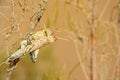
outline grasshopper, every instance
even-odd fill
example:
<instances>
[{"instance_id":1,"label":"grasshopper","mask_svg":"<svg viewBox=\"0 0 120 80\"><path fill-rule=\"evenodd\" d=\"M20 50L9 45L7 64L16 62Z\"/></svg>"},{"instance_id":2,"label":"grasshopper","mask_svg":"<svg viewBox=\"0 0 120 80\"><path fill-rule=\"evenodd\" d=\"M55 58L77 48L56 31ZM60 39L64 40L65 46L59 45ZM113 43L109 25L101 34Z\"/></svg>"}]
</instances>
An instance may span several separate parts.
<instances>
[{"instance_id":1,"label":"grasshopper","mask_svg":"<svg viewBox=\"0 0 120 80\"><path fill-rule=\"evenodd\" d=\"M40 48L41 48L46 45L53 43L56 39L56 38L53 33L50 29L43 29L43 30L35 32L30 33L29 37L21 41L20 47L17 51L13 52L15 53L13 54L8 58L6 62L10 65L10 67L14 66L18 62L19 58L26 54L27 53L31 54L30 55L30 57L33 63L34 62L35 63L37 59L37 56L39 52Z\"/></svg>"},{"instance_id":2,"label":"grasshopper","mask_svg":"<svg viewBox=\"0 0 120 80\"><path fill-rule=\"evenodd\" d=\"M32 62L36 62L37 56L39 52L40 48L44 46L54 42L56 39L56 38L53 33L50 29L42 29L44 30L40 31L33 33L35 32L31 33L30 34L29 40L30 42L30 46L28 50L26 51L29 52Z\"/></svg>"}]
</instances>

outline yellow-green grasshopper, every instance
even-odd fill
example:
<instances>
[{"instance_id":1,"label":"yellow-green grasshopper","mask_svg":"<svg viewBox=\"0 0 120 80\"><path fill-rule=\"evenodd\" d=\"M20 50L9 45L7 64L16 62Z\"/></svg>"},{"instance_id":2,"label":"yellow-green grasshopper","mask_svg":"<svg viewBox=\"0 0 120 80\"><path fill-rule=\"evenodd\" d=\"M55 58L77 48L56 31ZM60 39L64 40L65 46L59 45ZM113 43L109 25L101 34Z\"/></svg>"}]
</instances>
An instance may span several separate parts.
<instances>
[{"instance_id":1,"label":"yellow-green grasshopper","mask_svg":"<svg viewBox=\"0 0 120 80\"><path fill-rule=\"evenodd\" d=\"M32 62L36 62L37 56L41 47L44 47L42 46L47 45L54 42L56 39L56 38L53 33L50 29L42 29L44 30L33 33L30 33L29 42L30 40L30 45L28 46L30 46L28 50L26 51L29 52Z\"/></svg>"}]
</instances>

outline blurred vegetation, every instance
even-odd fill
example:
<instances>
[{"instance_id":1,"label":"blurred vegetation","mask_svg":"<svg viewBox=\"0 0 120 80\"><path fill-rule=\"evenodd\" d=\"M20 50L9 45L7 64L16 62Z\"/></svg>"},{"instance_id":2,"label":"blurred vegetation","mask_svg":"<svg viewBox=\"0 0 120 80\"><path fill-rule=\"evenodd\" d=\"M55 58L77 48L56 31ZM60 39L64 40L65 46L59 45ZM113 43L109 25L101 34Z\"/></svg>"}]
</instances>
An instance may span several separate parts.
<instances>
[{"instance_id":1,"label":"blurred vegetation","mask_svg":"<svg viewBox=\"0 0 120 80\"><path fill-rule=\"evenodd\" d=\"M113 0L48 0L46 11L40 22L37 26L35 30L35 31L40 30L44 28L44 25L48 28L52 29L57 37L62 37L55 42L55 43L42 48L40 50L37 61L36 63L32 63L28 54L22 57L16 68L11 76L11 80L119 80L120 78L119 68L120 66L119 62L120 56L119 58L120 48L120 33L119 31L117 18L118 10L116 7L118 5L118 1L117 0L111 1ZM7 40L7 44L9 52L11 55L19 46L20 40L22 39L21 36L24 37L29 30L30 20L34 13L40 6L39 7L40 0L35 0L37 1L31 0L32 1L26 0L19 0L19 4L17 0L15 2L15 27L10 35L9 39ZM3 35L0 40L2 41L0 42L2 47L0 53L0 63L4 62L5 61L7 57L6 42L6 33L10 31L11 29L11 21L6 21L3 16L2 13L9 19L11 19L11 14L8 14L8 12L11 13L11 5L10 1L7 0L0 2L0 21L1 26L8 26L5 29L1 27L0 28L1 29L0 34ZM95 52L95 59L92 55L92 58L96 61L95 66L95 72L97 72L97 79L92 79L91 77L92 73L91 66L93 67L91 61L91 56L92 50ZM0 66L0 80L4 80L7 76L6 67L8 67L4 64ZM2 8L3 4L4 5L9 7L3 8ZM99 1L97 2L96 2L94 6L94 1ZM94 50L91 48L95 46ZM23 3L26 1L28 3ZM92 30L94 32L91 34ZM24 13L21 12L23 11ZM18 26L19 23L19 28ZM57 46L62 46L60 47Z\"/></svg>"}]
</instances>

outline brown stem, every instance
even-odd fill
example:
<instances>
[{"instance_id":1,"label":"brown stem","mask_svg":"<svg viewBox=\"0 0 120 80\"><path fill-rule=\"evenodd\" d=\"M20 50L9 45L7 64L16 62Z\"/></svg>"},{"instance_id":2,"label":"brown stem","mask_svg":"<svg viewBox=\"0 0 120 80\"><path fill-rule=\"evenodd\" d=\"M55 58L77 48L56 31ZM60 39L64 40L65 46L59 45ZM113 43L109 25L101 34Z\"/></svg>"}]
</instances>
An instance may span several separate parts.
<instances>
[{"instance_id":1,"label":"brown stem","mask_svg":"<svg viewBox=\"0 0 120 80\"><path fill-rule=\"evenodd\" d=\"M97 63L96 59L97 61L96 56L96 50L95 52L96 46L96 34L95 33L97 25L96 26L97 22L96 24L97 20L96 22L96 16L95 18L96 14L96 4L97 0L93 0L93 8L92 12L91 25L92 26L91 29L91 53L90 57L91 61L90 59L91 69L91 80L98 80L97 73Z\"/></svg>"},{"instance_id":2,"label":"brown stem","mask_svg":"<svg viewBox=\"0 0 120 80\"><path fill-rule=\"evenodd\" d=\"M118 59L117 58L118 65L116 67L116 69L115 80L120 80L120 44L119 44L118 57L117 55ZM120 30L120 0L119 0L118 5L118 30ZM118 35L119 35L119 34L118 33ZM119 41L120 41L120 40L119 39Z\"/></svg>"},{"instance_id":3,"label":"brown stem","mask_svg":"<svg viewBox=\"0 0 120 80\"><path fill-rule=\"evenodd\" d=\"M120 0L119 0L118 7L118 12L119 10L118 15L118 27L120 27Z\"/></svg>"},{"instance_id":4,"label":"brown stem","mask_svg":"<svg viewBox=\"0 0 120 80\"><path fill-rule=\"evenodd\" d=\"M47 2L47 0L42 0L41 4L41 8L33 15L31 22L30 28L30 32L28 34L34 30L34 29L37 25L41 19L41 16L42 18L44 11L45 13L45 9Z\"/></svg>"}]
</instances>

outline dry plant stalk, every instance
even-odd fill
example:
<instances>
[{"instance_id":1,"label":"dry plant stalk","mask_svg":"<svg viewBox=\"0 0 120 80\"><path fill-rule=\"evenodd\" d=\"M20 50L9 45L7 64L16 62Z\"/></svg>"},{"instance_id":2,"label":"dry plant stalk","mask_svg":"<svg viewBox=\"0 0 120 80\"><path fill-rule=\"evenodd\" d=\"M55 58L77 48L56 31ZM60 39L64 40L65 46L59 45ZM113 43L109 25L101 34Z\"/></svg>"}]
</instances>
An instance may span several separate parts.
<instances>
[{"instance_id":1,"label":"dry plant stalk","mask_svg":"<svg viewBox=\"0 0 120 80\"><path fill-rule=\"evenodd\" d=\"M98 80L97 69L97 64L96 51L96 42L97 40L96 35L95 31L96 32L97 23L96 16L96 5L97 7L96 3L97 5L97 0L93 0L92 9L91 23L91 50L90 57L91 71L91 79L89 80Z\"/></svg>"},{"instance_id":2,"label":"dry plant stalk","mask_svg":"<svg viewBox=\"0 0 120 80\"><path fill-rule=\"evenodd\" d=\"M41 17L42 17L45 10L46 4L47 4L47 0L42 0L41 5L40 3L41 7L32 17L30 29L30 32L36 27L38 23L41 19ZM29 33L28 32L28 34L29 34Z\"/></svg>"},{"instance_id":3,"label":"dry plant stalk","mask_svg":"<svg viewBox=\"0 0 120 80\"><path fill-rule=\"evenodd\" d=\"M118 28L120 28L120 0L119 0L118 5Z\"/></svg>"},{"instance_id":4,"label":"dry plant stalk","mask_svg":"<svg viewBox=\"0 0 120 80\"><path fill-rule=\"evenodd\" d=\"M118 53L118 57L117 55L118 58L116 62L118 62L118 66L117 64L116 69L115 80L120 80L120 39L118 37L119 41L118 46L119 44ZM119 0L118 5L118 27L117 27L119 31L120 29L120 0Z\"/></svg>"}]
</instances>

